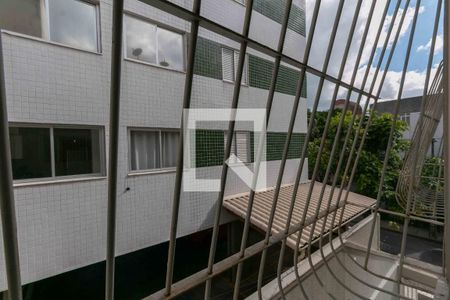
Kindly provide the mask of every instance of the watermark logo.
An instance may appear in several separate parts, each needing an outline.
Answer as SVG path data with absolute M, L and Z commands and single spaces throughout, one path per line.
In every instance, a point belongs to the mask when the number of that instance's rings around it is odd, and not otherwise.
M 236 150 L 236 144 L 247 143 L 245 148 L 248 153 L 247 157 L 253 157 L 255 162 L 250 163 L 242 161 L 239 156 L 238 151 L 232 149 L 230 156 L 225 161 L 229 169 L 229 176 L 236 176 L 246 185 L 254 191 L 266 188 L 267 184 L 267 164 L 265 156 L 266 109 L 186 109 L 183 111 L 184 125 L 184 158 L 183 189 L 187 192 L 197 191 L 206 192 L 215 192 L 220 191 L 220 179 L 201 178 L 198 173 L 205 172 L 214 172 L 206 168 L 196 168 L 197 164 L 197 133 L 199 129 L 206 129 L 201 127 L 201 124 L 228 124 L 225 122 L 235 121 L 235 131 L 241 121 L 252 125 L 248 131 L 252 132 L 253 138 L 245 141 L 239 141 L 235 140 L 233 144 Z M 223 140 L 223 146 L 226 147 L 226 142 Z M 225 138 L 228 134 L 225 130 Z M 212 148 L 207 151 L 215 151 Z M 207 143 L 209 141 L 201 141 Z M 252 148 L 253 153 L 250 152 Z

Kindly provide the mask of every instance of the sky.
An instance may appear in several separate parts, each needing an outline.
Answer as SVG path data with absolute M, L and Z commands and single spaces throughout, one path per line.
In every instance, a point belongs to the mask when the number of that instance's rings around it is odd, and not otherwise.
M 368 66 L 368 64 L 370 68 L 365 89 L 369 90 L 373 80 L 375 71 L 381 55 L 381 50 L 386 38 L 390 23 L 394 16 L 397 0 L 391 0 L 376 49 L 374 58 L 370 64 L 370 57 L 387 0 L 377 0 L 375 6 L 365 45 L 357 69 L 355 67 L 372 0 L 362 0 L 361 6 L 347 59 L 343 62 L 343 55 L 357 5 L 359 0 L 345 0 L 335 40 L 332 49 L 328 67 L 324 69 L 325 54 L 330 43 L 330 36 L 339 4 L 339 0 L 322 0 L 308 64 L 338 78 L 342 66 L 343 66 L 342 77 L 344 82 L 351 83 L 353 77 L 355 86 L 360 87 Z M 419 4 L 417 23 L 412 42 L 412 46 L 406 74 L 404 87 L 401 97 L 419 96 L 423 94 L 431 43 L 431 39 L 437 10 L 438 0 L 422 0 Z M 399 86 L 412 27 L 417 0 L 411 0 L 407 9 L 403 25 L 400 32 L 398 42 L 380 94 L 380 101 L 386 100 L 397 99 L 399 95 Z M 403 12 L 406 4 L 406 0 L 400 0 L 400 7 L 394 25 L 393 32 L 389 40 L 388 46 L 372 95 L 377 92 L 390 50 Z M 442 10 L 433 58 L 432 77 L 442 58 L 443 43 Z M 326 81 L 320 95 L 319 110 L 325 110 L 329 108 L 336 85 Z M 308 75 L 308 107 L 312 107 L 317 94 L 317 89 L 319 78 L 313 75 Z M 307 27 L 308 33 L 316 0 L 306 0 Z M 338 99 L 347 97 L 348 90 L 341 87 L 338 90 Z M 352 93 L 350 99 L 355 102 L 358 97 L 357 93 Z M 361 104 L 365 104 L 366 98 L 362 96 Z

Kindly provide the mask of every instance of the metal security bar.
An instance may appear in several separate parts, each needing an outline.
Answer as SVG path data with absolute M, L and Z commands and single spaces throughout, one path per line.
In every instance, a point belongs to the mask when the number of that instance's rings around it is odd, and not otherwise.
M 171 291 L 175 254 L 176 232 L 177 232 L 178 217 L 182 179 L 182 174 L 184 163 L 183 159 L 184 139 L 183 133 L 185 120 L 182 118 L 180 128 L 180 138 L 177 161 L 177 167 L 175 187 L 172 211 L 171 229 L 169 243 L 169 248 L 166 279 L 166 294 L 170 295 Z M 188 109 L 190 106 L 192 88 L 193 72 L 196 46 L 199 26 L 199 22 L 196 20 L 191 23 L 190 47 L 188 51 L 188 60 L 183 103 L 183 109 Z M 194 14 L 198 17 L 200 13 L 201 4 L 201 0 L 196 0 L 194 3 Z
M 122 45 L 123 9 L 124 5 L 124 0 L 113 2 L 112 44 L 111 63 L 110 105 L 110 137 L 109 141 L 108 198 L 107 225 L 106 269 L 105 299 L 114 299 L 115 258 L 116 224 L 117 196 L 117 176 L 118 164 L 119 142 L 120 99 L 121 81 Z
M 450 79 L 449 73 L 450 45 L 449 41 L 450 41 L 449 31 L 450 27 L 450 8 L 449 1 L 445 1 L 444 8 L 444 61 L 443 59 L 444 67 L 444 76 L 443 74 L 444 83 L 443 87 L 444 91 L 443 107 L 444 131 L 444 152 L 443 156 L 444 160 L 444 189 L 445 209 L 446 220 L 444 230 L 444 232 L 447 236 L 450 232 L 450 223 L 447 218 L 450 214 L 450 206 L 449 202 L 450 192 L 450 185 L 449 181 L 450 175 L 450 148 L 449 144 L 450 138 L 450 95 L 448 83 Z M 450 244 L 448 240 L 444 242 L 444 250 L 446 254 L 444 257 L 444 265 L 447 282 L 447 286 L 450 286 L 450 278 L 449 274 L 450 266 Z
M 415 284 L 402 280 L 406 262 L 406 246 L 409 224 L 413 220 L 444 227 L 446 236 L 450 231 L 448 219 L 450 212 L 448 201 L 450 194 L 450 153 L 448 142 L 450 138 L 449 89 L 449 1 L 437 0 L 422 99 L 427 97 L 430 90 L 442 95 L 445 145 L 443 149 L 445 221 L 413 213 L 413 181 L 406 182 L 406 204 L 402 212 L 382 208 L 380 203 L 383 192 L 388 161 L 393 145 L 393 137 L 407 75 L 415 35 L 418 30 L 417 22 L 422 0 L 417 0 L 412 8 L 410 0 L 387 0 L 380 18 L 376 35 L 360 86 L 355 86 L 364 50 L 370 48 L 367 37 L 375 14 L 376 0 L 367 0 L 371 3 L 349 83 L 343 77 L 362 6 L 364 0 L 357 0 L 350 28 L 344 41 L 336 39 L 346 1 L 339 0 L 322 68 L 311 66 L 313 38 L 318 35 L 318 19 L 322 1 L 315 0 L 303 60 L 291 57 L 284 52 L 293 0 L 285 0 L 276 50 L 250 37 L 254 0 L 246 0 L 242 32 L 234 31 L 201 14 L 202 0 L 194 0 L 192 11 L 168 0 L 138 0 L 143 3 L 190 23 L 186 73 L 182 109 L 189 109 L 191 105 L 195 58 L 200 27 L 240 44 L 231 105 L 232 109 L 238 108 L 247 51 L 251 49 L 271 57 L 274 61 L 266 104 L 267 118 L 265 125 L 269 124 L 281 65 L 285 64 L 300 70 L 290 113 L 287 132 L 270 207 L 264 239 L 248 246 L 248 240 L 257 193 L 254 189 L 250 190 L 244 218 L 243 233 L 238 253 L 216 262 L 217 243 L 229 167 L 225 162 L 230 157 L 236 122 L 234 110 L 229 123 L 220 180 L 220 189 L 215 205 L 213 226 L 207 268 L 174 283 L 175 256 L 184 167 L 183 153 L 185 120 L 183 115 L 180 124 L 180 134 L 170 230 L 165 288 L 147 297 L 154 299 L 175 298 L 200 285 L 205 285 L 204 299 L 211 299 L 213 278 L 235 267 L 236 274 L 233 286 L 233 299 L 239 299 L 244 265 L 250 258 L 261 255 L 256 283 L 258 299 L 263 299 L 264 272 L 270 246 L 281 247 L 277 263 L 277 280 L 280 298 L 286 297 L 282 274 L 288 239 L 295 238 L 292 261 L 296 282 L 305 300 L 311 297 L 299 270 L 300 251 L 304 252 L 314 279 L 330 298 L 338 299 L 319 274 L 318 265 L 313 262 L 314 246 L 318 249 L 326 270 L 340 286 L 357 298 L 371 299 L 341 279 L 347 274 L 363 285 L 382 294 L 402 299 L 409 299 L 401 289 L 405 287 L 415 288 Z M 407 15 L 410 8 L 413 12 L 396 100 L 396 105 L 386 149 L 375 205 L 364 206 L 349 200 L 350 190 L 372 120 L 368 105 L 372 100 L 374 109 L 381 98 L 381 94 Z M 109 153 L 105 299 L 114 299 L 114 288 L 118 158 L 122 45 L 123 0 L 113 0 L 113 9 L 111 71 Z M 22 299 L 19 258 L 8 124 L 1 35 L 0 37 L 0 204 L 9 299 Z M 319 78 L 304 144 L 302 148 L 289 205 L 283 208 L 287 213 L 285 225 L 279 232 L 273 233 L 279 201 L 303 87 L 307 74 Z M 381 213 L 403 218 L 403 228 L 398 268 L 395 278 L 385 276 L 370 268 L 373 239 L 377 216 Z M 371 212 L 370 232 L 363 263 L 357 261 L 345 250 L 335 249 L 334 240 L 344 246 L 344 209 L 351 204 Z M 326 83 L 334 84 L 333 91 L 312 174 L 303 211 L 294 211 L 312 132 L 320 101 Z M 325 141 L 331 127 L 332 115 L 341 88 L 347 89 L 343 112 L 339 119 L 329 158 L 324 158 Z M 443 71 L 433 79 L 431 73 L 442 8 L 444 11 L 444 48 Z M 395 291 L 383 288 L 357 277 L 340 258 L 339 251 L 345 254 L 356 269 L 396 285 Z M 333 50 L 337 43 L 346 43 L 337 76 L 331 75 L 330 61 Z M 326 170 L 316 206 L 309 212 L 318 177 L 319 163 L 323 157 L 326 162 Z M 256 186 L 263 153 L 264 135 L 259 141 L 254 164 L 253 187 Z M 445 258 L 443 270 L 449 285 L 450 249 L 448 238 L 444 246 Z M 345 119 L 352 93 L 358 96 L 349 124 L 345 127 Z M 330 245 L 331 254 L 345 274 L 338 274 L 325 254 L 325 244 Z M 344 166 L 342 184 L 335 175 L 329 191 L 325 183 L 329 181 L 332 171 L 339 174 Z M 356 112 L 364 96 L 365 100 L 362 116 L 368 116 L 365 125 L 361 116 L 357 123 Z M 383 45 L 377 56 L 377 51 L 384 26 L 388 28 Z M 350 137 L 350 128 L 363 132 L 361 139 Z M 304 232 L 308 233 L 306 245 L 301 246 Z M 387 18 L 391 5 L 395 5 L 391 19 Z M 413 156 L 421 145 L 412 144 Z M 419 175 L 413 166 L 411 180 Z M 343 146 L 340 150 L 339 141 L 344 134 Z M 418 126 L 417 135 L 421 136 L 423 128 Z M 350 146 L 350 154 L 346 157 L 346 147 Z M 411 161 L 418 162 L 419 156 L 414 156 Z M 426 104 L 422 101 L 422 116 Z M 332 164 L 337 156 L 337 167 Z
M 19 256 L 17 234 L 17 228 L 15 204 L 14 198 L 12 169 L 11 158 L 9 132 L 7 112 L 6 90 L 4 74 L 3 49 L 2 39 L 0 33 L 0 206 L 2 223 L 2 227 L 4 250 L 6 265 L 6 270 L 8 289 L 8 297 L 11 299 L 22 299 L 22 294 L 20 270 Z
M 366 42 L 376 3 L 372 0 L 357 58 L 350 82 L 344 82 L 342 78 L 362 3 L 357 1 L 353 19 L 346 41 L 346 45 L 337 77 L 330 76 L 328 68 L 345 0 L 339 2 L 322 70 L 318 70 L 309 64 L 310 52 L 315 32 L 321 0 L 316 0 L 312 16 L 303 61 L 299 61 L 286 55 L 283 51 L 292 1 L 286 1 L 277 50 L 268 47 L 249 37 L 249 31 L 253 1 L 247 2 L 244 24 L 242 33 L 235 32 L 199 14 L 199 3 L 195 2 L 193 12 L 169 2 L 154 0 L 141 0 L 146 3 L 241 44 L 231 109 L 237 108 L 238 104 L 244 60 L 247 46 L 275 58 L 274 67 L 266 107 L 268 124 L 281 61 L 301 69 L 278 174 L 264 240 L 248 247 L 247 243 L 255 191 L 250 191 L 245 217 L 241 245 L 238 253 L 214 264 L 220 220 L 228 167 L 224 162 L 222 169 L 220 191 L 216 204 L 212 239 L 208 265 L 206 269 L 176 283 L 172 284 L 173 262 L 179 205 L 182 168 L 180 162 L 177 169 L 177 184 L 174 202 L 174 211 L 172 223 L 166 289 L 150 296 L 156 298 L 164 297 L 173 298 L 202 283 L 206 282 L 205 299 L 209 299 L 211 295 L 211 282 L 213 277 L 237 265 L 236 279 L 234 286 L 233 298 L 238 300 L 243 267 L 246 260 L 255 255 L 262 253 L 257 284 L 258 298 L 264 298 L 262 291 L 265 265 L 267 258 L 267 248 L 281 242 L 281 248 L 277 271 L 277 278 L 281 296 L 285 297 L 281 280 L 282 264 L 285 252 L 287 238 L 295 233 L 297 240 L 293 259 L 294 267 L 298 264 L 300 239 L 306 226 L 312 226 L 312 233 L 319 226 L 319 248 L 325 265 L 336 281 L 356 297 L 366 299 L 364 295 L 358 293 L 344 283 L 328 264 L 323 251 L 324 236 L 328 235 L 332 251 L 339 263 L 353 278 L 375 290 L 403 299 L 408 299 L 400 291 L 400 285 L 409 286 L 408 282 L 401 282 L 408 224 L 411 219 L 443 226 L 443 222 L 411 215 L 408 205 L 403 213 L 380 208 L 380 201 L 383 190 L 383 183 L 389 154 L 386 155 L 380 180 L 379 192 L 375 206 L 364 207 L 373 212 L 373 220 L 364 264 L 355 263 L 357 267 L 382 279 L 397 282 L 398 288 L 396 292 L 389 291 L 363 281 L 355 276 L 340 260 L 332 242 L 332 233 L 335 229 L 342 243 L 343 238 L 340 229 L 343 224 L 343 212 L 348 202 L 350 187 L 354 177 L 367 132 L 371 124 L 372 115 L 369 115 L 365 128 L 361 117 L 356 129 L 365 132 L 358 146 L 357 138 L 350 141 L 350 128 L 355 125 L 356 105 L 344 139 L 344 147 L 351 145 L 350 157 L 345 158 L 344 148 L 339 153 L 337 173 L 345 166 L 344 177 L 349 176 L 348 184 L 339 186 L 336 177 L 333 181 L 331 193 L 325 196 L 325 184 L 321 188 L 319 202 L 313 215 L 308 215 L 305 209 L 299 223 L 291 224 L 298 187 L 307 155 L 307 147 L 314 124 L 310 122 L 298 169 L 285 229 L 276 235 L 271 233 L 279 196 L 302 88 L 306 73 L 319 77 L 319 82 L 310 118 L 314 118 L 325 82 L 330 82 L 335 84 L 328 114 L 307 197 L 306 208 L 311 199 L 327 132 L 330 125 L 332 113 L 340 87 L 348 89 L 343 110 L 347 111 L 352 93 L 358 93 L 357 106 L 365 96 L 363 115 L 367 114 L 370 101 L 373 100 L 376 108 L 391 63 L 407 12 L 410 8 L 410 0 L 405 0 L 400 19 L 396 24 L 402 1 L 387 1 L 380 22 L 360 89 L 355 87 L 356 77 Z M 379 212 L 402 217 L 405 221 L 403 232 L 399 272 L 395 280 L 376 273 L 369 268 L 370 252 L 376 216 Z M 420 4 L 419 0 L 415 4 L 412 26 L 409 32 L 407 51 L 404 60 L 397 100 L 397 111 L 402 94 L 410 59 L 410 54 L 415 33 Z M 442 1 L 439 1 L 436 12 L 430 53 L 423 95 L 427 94 Z M 328 180 L 334 157 L 337 153 L 338 141 L 344 126 L 345 113 L 340 118 L 325 175 L 324 182 Z M 371 66 L 374 62 L 379 40 L 384 25 L 388 27 L 387 36 L 378 58 L 372 81 L 368 82 Z M 327 288 L 317 273 L 311 258 L 312 246 L 316 241 L 310 233 L 306 249 L 310 266 L 318 283 L 326 290 Z M 230 120 L 224 161 L 229 157 L 235 122 Z M 398 112 L 395 112 L 386 153 L 390 152 Z M 298 283 L 305 298 L 309 298 L 296 267 L 294 268 Z M 330 216 L 332 225 L 338 219 L 338 225 L 329 232 L 325 232 L 325 224 Z M 389 6 L 394 3 L 395 7 L 390 23 L 385 24 Z M 255 161 L 255 170 L 259 169 L 262 149 L 258 148 L 258 154 Z M 190 43 L 189 53 L 195 50 L 195 43 Z M 192 61 L 188 61 L 188 75 L 192 70 Z M 327 207 L 325 212 L 319 211 L 322 203 Z M 389 42 L 396 26 L 395 35 L 391 45 Z M 337 200 L 333 203 L 333 197 L 337 187 Z M 329 297 L 335 298 L 331 291 L 326 291 Z M 389 49 L 389 54 L 385 63 L 385 54 Z

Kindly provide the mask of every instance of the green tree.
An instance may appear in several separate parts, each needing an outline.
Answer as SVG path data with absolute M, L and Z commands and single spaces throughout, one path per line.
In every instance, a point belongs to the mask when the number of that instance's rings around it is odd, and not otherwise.
M 379 114 L 371 111 L 372 118 L 362 150 L 351 189 L 356 192 L 373 198 L 377 197 L 381 174 L 390 132 L 393 121 L 393 114 Z M 342 110 L 335 110 L 332 114 L 328 131 L 325 138 L 323 151 L 320 160 L 317 181 L 324 182 L 326 169 L 329 161 L 333 142 L 338 138 L 337 150 L 331 162 L 331 172 L 326 180 L 326 184 L 331 184 L 337 175 L 338 186 L 347 185 L 349 180 L 350 172 L 344 177 L 343 173 L 348 160 L 352 158 L 350 171 L 353 166 L 356 155 L 349 157 L 353 141 L 357 138 L 356 150 L 358 149 L 368 120 L 368 116 L 356 116 L 351 129 L 349 140 L 344 147 L 344 141 L 353 115 L 348 111 L 344 117 L 344 123 L 339 137 L 336 136 L 339 123 L 342 114 Z M 392 148 L 388 157 L 388 163 L 383 187 L 382 202 L 388 209 L 399 210 L 395 198 L 395 190 L 402 163 L 402 156 L 410 144 L 402 138 L 403 132 L 407 129 L 407 125 L 404 121 L 396 120 Z M 314 125 L 308 149 L 309 173 L 311 179 L 326 122 L 328 112 L 317 112 L 313 121 Z M 337 166 L 341 150 L 345 150 L 344 161 L 338 174 Z M 361 129 L 357 131 L 360 118 L 364 118 Z

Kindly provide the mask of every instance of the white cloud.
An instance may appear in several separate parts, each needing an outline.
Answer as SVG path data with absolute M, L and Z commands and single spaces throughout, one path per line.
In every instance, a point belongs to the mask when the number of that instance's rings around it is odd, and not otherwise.
M 422 95 L 424 90 L 425 81 L 427 73 L 426 69 L 421 71 L 417 70 L 411 70 L 406 72 L 404 85 L 403 90 L 401 97 L 404 98 Z M 384 99 L 397 99 L 399 90 L 400 83 L 402 75 L 402 71 L 387 71 L 386 78 L 382 88 L 380 97 Z M 436 73 L 439 64 L 435 64 L 431 70 L 430 79 L 430 83 L 431 83 Z M 375 84 L 375 91 L 378 91 L 380 83 L 382 77 L 380 73 Z M 373 66 L 370 71 L 371 75 L 375 72 L 375 68 Z
M 326 51 L 329 43 L 331 30 L 334 22 L 339 1 L 331 0 L 322 0 L 310 57 L 309 64 L 318 69 L 322 69 Z M 337 78 L 343 56 L 348 35 L 355 11 L 357 0 L 345 1 L 339 26 L 327 73 Z M 351 46 L 342 77 L 344 82 L 350 82 L 355 66 L 359 49 L 361 43 L 371 4 L 371 0 L 363 0 Z M 359 63 L 356 79 L 356 86 L 360 85 L 368 63 L 385 6 L 386 0 L 376 1 L 374 13 L 369 29 L 362 57 Z M 404 90 L 404 96 L 411 95 L 418 92 L 420 87 L 419 80 L 423 86 L 424 74 L 418 71 L 411 71 L 407 73 L 407 78 Z M 391 97 L 394 93 L 399 81 L 400 72 L 389 71 L 386 78 L 382 94 L 383 97 Z M 399 39 L 407 36 L 413 20 L 415 7 L 410 6 L 407 11 L 400 33 Z M 321 100 L 320 107 L 327 108 L 335 85 L 327 84 L 322 92 Z M 387 15 L 381 33 L 377 48 L 381 48 L 384 44 L 393 15 Z M 316 90 L 318 78 L 308 77 L 309 104 L 312 104 Z M 404 9 L 399 9 L 388 45 L 392 45 Z M 315 0 L 306 0 L 307 26 L 310 26 L 311 18 L 314 10 Z M 337 97 L 344 97 L 347 91 L 341 88 Z M 369 75 L 366 88 L 374 77 Z M 426 10 L 422 5 L 418 13 L 422 13 Z M 375 70 L 372 66 L 370 74 Z M 377 62 L 377 56 L 374 61 Z
M 407 10 L 400 33 L 399 40 L 408 32 L 413 20 L 415 11 L 415 7 L 410 6 Z M 395 33 L 397 32 L 401 19 L 402 14 L 403 16 L 404 9 L 399 9 L 394 25 L 389 41 L 389 46 L 391 46 L 395 38 Z M 386 23 L 384 24 L 383 31 L 381 35 L 380 40 L 384 42 L 387 36 L 388 29 L 390 25 L 393 15 L 388 15 L 386 18 Z M 425 7 L 421 6 L 419 9 L 419 14 L 421 14 L 425 11 Z
M 434 55 L 438 54 L 439 53 L 443 50 L 443 36 L 441 35 L 437 35 L 436 38 Z M 431 47 L 432 40 L 430 37 L 430 40 L 424 45 L 420 45 L 418 46 L 416 51 L 419 52 L 429 51 Z

